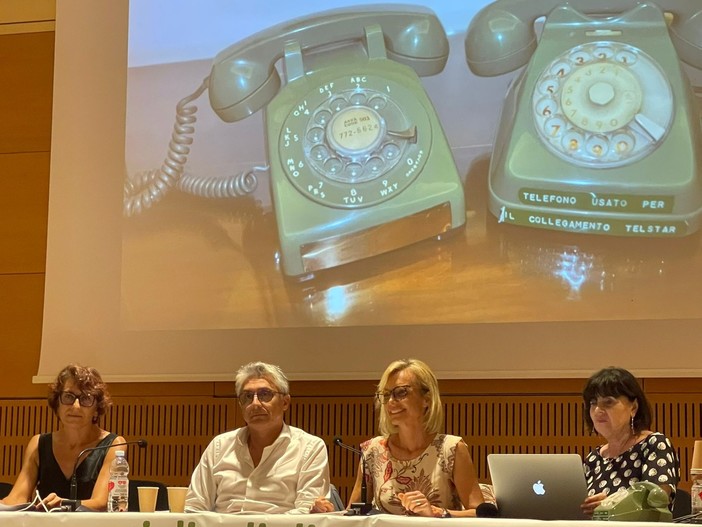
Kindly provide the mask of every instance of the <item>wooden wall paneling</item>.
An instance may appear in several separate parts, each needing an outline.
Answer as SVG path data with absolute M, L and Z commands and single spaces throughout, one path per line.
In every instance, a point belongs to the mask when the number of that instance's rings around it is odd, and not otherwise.
M 298 427 L 322 438 L 328 446 L 331 480 L 337 487 L 344 503 L 348 501 L 353 485 L 360 456 L 333 444 L 334 437 L 340 437 L 345 444 L 358 448 L 361 442 L 377 435 L 377 420 L 373 398 L 368 396 L 354 397 L 293 397 L 286 421 L 291 425 Z
M 46 152 L 50 151 L 54 49 L 54 32 L 0 35 L 0 77 L 3 81 L 0 102 L 0 113 L 3 117 L 3 125 L 0 129 L 0 153 L 29 152 Z
M 44 398 L 47 393 L 47 385 L 35 385 L 30 381 L 37 370 L 41 337 L 44 282 L 44 274 L 0 274 L 0 360 L 3 364 L 2 382 L 0 382 L 0 398 L 19 398 L 23 397 Z
M 2 456 L 0 460 L 0 480 L 12 482 L 20 471 L 25 448 L 27 443 L 32 436 L 41 432 L 50 431 L 56 427 L 57 423 L 55 416 L 48 406 L 45 400 L 33 401 L 0 401 L 0 441 Z
M 115 403 L 106 417 L 105 425 L 107 429 L 121 434 L 128 440 L 147 439 L 148 445 L 144 450 L 134 446 L 129 447 L 129 458 L 131 470 L 135 478 L 158 480 L 168 485 L 187 485 L 191 474 L 198 462 L 204 449 L 214 436 L 234 428 L 232 406 L 231 400 L 215 400 L 209 397 L 167 398 L 120 398 L 115 399 Z
M 529 394 L 448 396 L 443 398 L 446 416 L 446 432 L 462 436 L 468 444 L 480 481 L 490 482 L 486 459 L 491 452 L 557 453 L 568 452 L 583 456 L 603 439 L 588 432 L 584 425 L 582 403 L 579 396 L 568 394 L 535 395 Z M 155 479 L 171 485 L 186 485 L 204 449 L 214 436 L 242 425 L 241 412 L 235 398 L 218 398 L 207 396 L 152 396 L 148 397 L 114 397 L 114 405 L 105 417 L 105 427 L 132 440 L 143 438 L 149 442 L 147 449 L 129 448 L 129 458 L 134 478 Z M 334 437 L 341 437 L 344 442 L 358 448 L 361 442 L 377 434 L 377 413 L 372 398 L 365 396 L 326 396 L 293 398 L 286 418 L 287 422 L 321 437 L 328 446 L 332 482 L 338 487 L 344 501 L 348 500 L 359 462 L 358 456 L 333 444 Z M 57 421 L 43 400 L 0 400 L 0 480 L 12 481 L 18 473 L 25 444 L 33 434 L 54 429 Z M 688 473 L 694 440 L 699 438 L 702 405 L 697 394 L 660 393 L 650 395 L 654 420 L 652 428 L 668 434 L 679 453 L 681 464 L 681 488 L 689 489 Z
M 50 156 L 48 152 L 33 153 L 0 154 L 0 274 L 13 274 L 44 273 L 45 267 L 48 214 L 49 170 Z M 41 301 L 43 305 L 43 291 Z

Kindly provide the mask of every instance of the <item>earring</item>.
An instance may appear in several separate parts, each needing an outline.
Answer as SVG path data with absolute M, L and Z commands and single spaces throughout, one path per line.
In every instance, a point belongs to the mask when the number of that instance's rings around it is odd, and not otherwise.
M 630 420 L 630 424 L 631 432 L 632 436 L 636 434 L 634 426 L 634 416 L 632 415 Z

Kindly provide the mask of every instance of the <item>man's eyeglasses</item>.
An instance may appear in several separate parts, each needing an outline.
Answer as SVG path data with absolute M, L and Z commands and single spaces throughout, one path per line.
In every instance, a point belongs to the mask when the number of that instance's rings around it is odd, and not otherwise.
M 276 394 L 285 395 L 281 392 L 280 392 L 265 388 L 264 388 L 253 391 L 249 390 L 242 391 L 238 398 L 241 406 L 249 406 L 253 401 L 255 395 L 258 401 L 263 403 L 270 402 Z
M 84 393 L 77 395 L 69 391 L 64 391 L 60 393 L 59 399 L 61 404 L 70 406 L 72 406 L 77 398 L 81 407 L 91 407 L 95 404 L 96 400 L 95 395 Z
M 410 392 L 413 388 L 411 385 L 402 385 L 394 387 L 392 390 L 387 391 L 379 392 L 375 394 L 376 398 L 380 404 L 387 404 L 391 397 L 396 401 L 400 401 L 404 399 L 408 396 Z

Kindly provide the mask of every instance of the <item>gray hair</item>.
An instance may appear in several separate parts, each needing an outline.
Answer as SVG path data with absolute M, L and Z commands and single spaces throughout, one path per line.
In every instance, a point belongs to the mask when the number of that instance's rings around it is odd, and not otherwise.
M 240 396 L 244 386 L 249 379 L 254 378 L 264 378 L 269 380 L 276 388 L 280 392 L 286 395 L 289 394 L 289 383 L 287 378 L 279 366 L 265 363 L 260 362 L 252 362 L 240 367 L 236 374 L 235 381 L 235 387 L 236 395 Z

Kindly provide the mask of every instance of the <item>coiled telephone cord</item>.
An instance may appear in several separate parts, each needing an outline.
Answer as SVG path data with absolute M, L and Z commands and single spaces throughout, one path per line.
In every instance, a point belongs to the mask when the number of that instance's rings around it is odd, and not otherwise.
M 175 187 L 179 190 L 205 198 L 227 198 L 243 196 L 252 193 L 257 187 L 257 179 L 256 172 L 266 171 L 268 167 L 254 167 L 249 171 L 226 177 L 203 177 L 183 173 L 188 159 L 195 129 L 197 106 L 189 104 L 195 100 L 209 87 L 209 76 L 193 93 L 180 100 L 176 107 L 176 118 L 166 158 L 160 168 L 136 173 L 132 178 L 125 178 L 123 205 L 123 216 L 130 217 L 141 213 L 162 199 L 171 188 Z

